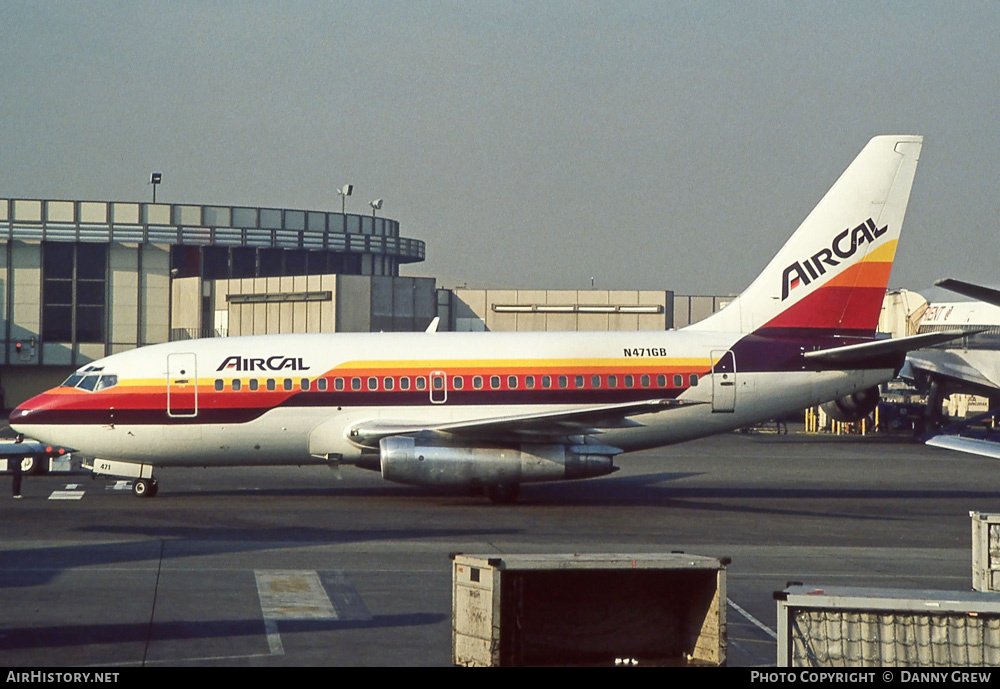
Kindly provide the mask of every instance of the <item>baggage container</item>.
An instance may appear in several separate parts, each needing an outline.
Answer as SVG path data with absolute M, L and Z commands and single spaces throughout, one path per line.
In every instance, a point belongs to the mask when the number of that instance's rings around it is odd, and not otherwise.
M 805 667 L 820 668 L 843 667 L 970 667 L 1000 666 L 1000 598 L 994 594 L 971 591 L 876 589 L 848 587 L 819 587 L 794 585 L 774 594 L 778 607 L 778 667 Z
M 673 552 L 669 554 L 623 554 L 453 555 L 452 663 L 462 666 L 629 665 L 723 666 L 726 661 L 726 560 Z

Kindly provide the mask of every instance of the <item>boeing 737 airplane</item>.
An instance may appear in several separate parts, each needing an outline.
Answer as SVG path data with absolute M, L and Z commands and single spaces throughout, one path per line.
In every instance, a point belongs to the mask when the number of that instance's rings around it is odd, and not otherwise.
M 11 426 L 22 434 L 70 448 L 91 458 L 96 473 L 133 477 L 135 495 L 155 495 L 154 467 L 347 464 L 379 470 L 386 480 L 416 485 L 484 487 L 495 502 L 514 499 L 521 483 L 600 476 L 614 472 L 616 455 L 728 431 L 828 401 L 839 418 L 861 418 L 876 404 L 878 385 L 895 377 L 908 350 L 954 338 L 950 331 L 890 340 L 875 340 L 875 332 L 922 143 L 920 136 L 874 137 L 748 289 L 719 313 L 679 331 L 532 333 L 453 332 L 277 335 L 168 342 L 110 356 L 79 369 L 61 385 L 24 403 L 11 414 Z

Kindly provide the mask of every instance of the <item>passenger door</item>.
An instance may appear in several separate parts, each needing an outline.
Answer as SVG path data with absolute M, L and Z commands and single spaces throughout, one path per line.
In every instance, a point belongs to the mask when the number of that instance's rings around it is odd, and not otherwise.
M 167 416 L 175 418 L 189 418 L 196 417 L 198 413 L 198 400 L 196 355 L 192 353 L 177 353 L 167 355 Z
M 735 407 L 736 385 L 736 373 L 734 353 L 730 350 L 713 350 L 711 354 L 712 364 L 712 413 L 732 413 Z

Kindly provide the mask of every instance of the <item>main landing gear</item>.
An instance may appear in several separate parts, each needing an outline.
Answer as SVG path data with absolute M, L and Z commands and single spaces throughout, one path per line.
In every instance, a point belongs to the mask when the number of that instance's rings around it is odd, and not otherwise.
M 514 502 L 518 498 L 520 485 L 517 483 L 510 483 L 508 484 L 494 484 L 486 487 L 486 493 L 491 502 L 498 504 L 509 504 Z
M 150 498 L 155 497 L 158 491 L 158 485 L 157 481 L 153 479 L 139 478 L 134 481 L 132 489 L 134 496 L 141 498 Z

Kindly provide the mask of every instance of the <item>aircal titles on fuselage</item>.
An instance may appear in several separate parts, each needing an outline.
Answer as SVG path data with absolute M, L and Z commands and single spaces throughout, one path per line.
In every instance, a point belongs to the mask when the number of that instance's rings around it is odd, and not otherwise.
M 287 357 L 283 355 L 278 355 L 267 357 L 243 357 L 234 355 L 226 358 L 216 370 L 219 371 L 226 370 L 241 371 L 277 371 L 284 370 L 303 371 L 311 368 L 305 365 L 302 357 Z

